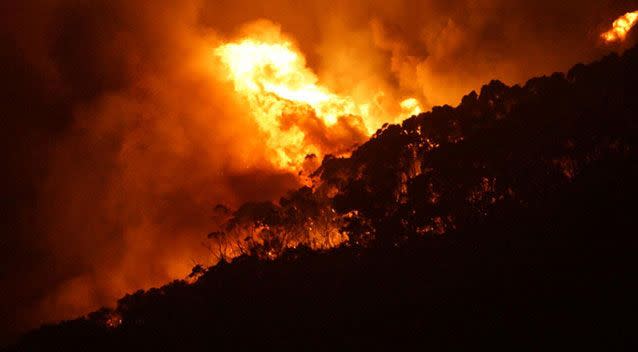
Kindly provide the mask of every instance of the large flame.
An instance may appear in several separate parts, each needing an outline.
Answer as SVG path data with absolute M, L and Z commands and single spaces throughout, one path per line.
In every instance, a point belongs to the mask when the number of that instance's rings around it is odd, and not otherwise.
M 371 105 L 374 101 L 358 102 L 348 96 L 336 94 L 326 87 L 319 84 L 318 76 L 307 66 L 305 57 L 289 40 L 282 38 L 266 40 L 248 37 L 236 41 L 223 44 L 215 48 L 215 53 L 227 69 L 229 78 L 234 83 L 235 91 L 245 99 L 260 128 L 268 135 L 268 145 L 274 152 L 273 163 L 282 169 L 299 170 L 308 154 L 320 156 L 335 150 L 322 150 L 322 146 L 312 142 L 307 138 L 307 132 L 295 122 L 301 119 L 312 118 L 330 133 L 339 134 L 337 125 L 345 119 L 363 122 L 355 125 L 348 123 L 349 127 L 354 127 L 367 137 L 379 126 L 375 126 L 373 121 L 393 119 L 391 116 L 373 116 Z M 415 98 L 408 98 L 399 105 L 403 114 L 412 114 L 420 112 L 420 104 Z
M 625 40 L 629 32 L 638 20 L 638 11 L 636 11 L 627 13 L 619 18 L 613 22 L 613 28 L 606 32 L 601 35 L 604 41 L 608 43 L 620 42 Z

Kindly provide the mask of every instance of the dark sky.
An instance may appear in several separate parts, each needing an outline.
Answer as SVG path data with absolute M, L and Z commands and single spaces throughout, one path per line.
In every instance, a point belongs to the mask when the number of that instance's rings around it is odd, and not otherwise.
M 0 342 L 42 322 L 72 317 L 113 302 L 124 293 L 184 276 L 195 261 L 206 260 L 200 241 L 210 228 L 211 207 L 220 202 L 234 206 L 246 200 L 274 199 L 299 184 L 295 176 L 278 170 L 268 163 L 262 134 L 224 81 L 215 75 L 216 68 L 202 65 L 202 57 L 220 41 L 235 36 L 242 24 L 267 18 L 294 40 L 306 56 L 311 69 L 336 91 L 346 91 L 357 82 L 376 82 L 393 93 L 415 95 L 427 106 L 446 103 L 456 105 L 463 94 L 496 77 L 510 84 L 524 82 L 527 77 L 569 69 L 572 64 L 593 60 L 614 49 L 602 45 L 598 37 L 618 15 L 638 9 L 636 1 L 518 1 L 504 0 L 360 1 L 220 0 L 216 1 L 46 0 L 38 1 L 8 1 L 0 5 L 1 129 L 0 141 L 5 165 L 2 175 L 0 266 L 0 290 L 3 301 L 0 311 Z

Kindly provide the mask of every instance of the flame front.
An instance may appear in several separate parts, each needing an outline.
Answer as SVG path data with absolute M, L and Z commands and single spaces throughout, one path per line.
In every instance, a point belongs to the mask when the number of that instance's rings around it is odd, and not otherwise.
M 620 42 L 625 40 L 629 32 L 638 20 L 638 11 L 636 11 L 627 13 L 614 21 L 612 29 L 606 32 L 601 35 L 604 41 L 608 43 Z
M 286 115 L 313 114 L 327 126 L 334 125 L 342 115 L 365 115 L 367 107 L 355 105 L 351 100 L 337 96 L 318 84 L 316 75 L 306 67 L 305 58 L 287 41 L 275 43 L 262 42 L 252 39 L 245 39 L 238 42 L 221 45 L 215 51 L 227 68 L 236 90 L 241 95 L 246 98 L 252 112 L 260 128 L 268 134 L 268 145 L 277 153 L 276 164 L 283 168 L 294 168 L 300 166 L 306 155 L 320 152 L 316 146 L 305 143 L 305 133 L 296 126 L 283 128 L 281 118 Z
M 339 154 L 340 150 L 331 150 L 324 145 L 319 145 L 308 138 L 309 131 L 303 128 L 299 121 L 312 119 L 314 128 L 318 126 L 327 134 L 342 136 L 347 131 L 356 130 L 358 135 L 368 136 L 377 128 L 372 121 L 391 119 L 391 116 L 372 116 L 370 107 L 374 99 L 369 102 L 357 102 L 349 96 L 340 95 L 321 85 L 317 76 L 306 64 L 306 60 L 302 53 L 288 40 L 281 38 L 269 41 L 248 37 L 235 42 L 224 43 L 215 49 L 215 54 L 221 61 L 227 70 L 229 79 L 233 82 L 235 90 L 247 103 L 260 129 L 267 134 L 267 146 L 274 151 L 272 163 L 280 168 L 295 171 L 301 168 L 307 155 L 312 154 L 320 157 L 328 153 L 335 153 Z M 419 104 L 414 98 L 408 98 L 401 105 L 401 111 L 411 114 L 421 110 Z

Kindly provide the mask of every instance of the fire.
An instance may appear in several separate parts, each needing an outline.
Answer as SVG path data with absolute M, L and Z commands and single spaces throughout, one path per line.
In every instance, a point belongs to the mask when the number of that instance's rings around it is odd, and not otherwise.
M 267 146 L 274 151 L 273 164 L 280 168 L 295 171 L 301 169 L 307 155 L 312 154 L 319 156 L 334 152 L 312 142 L 308 132 L 301 125 L 300 120 L 314 119 L 314 126 L 318 125 L 329 134 L 339 135 L 341 126 L 355 117 L 362 119 L 362 124 L 354 124 L 361 134 L 368 136 L 377 128 L 372 121 L 387 120 L 391 116 L 372 116 L 371 105 L 374 99 L 368 102 L 358 102 L 348 96 L 337 94 L 319 83 L 318 76 L 307 66 L 305 57 L 290 40 L 279 38 L 266 40 L 249 36 L 234 42 L 223 43 L 213 51 L 225 67 L 236 92 L 245 100 L 259 127 L 268 137 Z M 411 114 L 420 109 L 418 101 L 412 98 L 404 101 L 401 105 L 401 111 Z
M 638 20 L 638 11 L 637 11 L 627 13 L 614 21 L 612 29 L 602 34 L 601 36 L 605 42 L 610 43 L 621 41 L 624 41 L 627 36 L 629 32 Z
M 253 39 L 245 39 L 238 42 L 221 45 L 215 51 L 227 68 L 236 91 L 246 99 L 260 128 L 269 135 L 268 145 L 277 153 L 276 164 L 283 168 L 294 168 L 300 166 L 306 155 L 321 152 L 314 146 L 305 144 L 305 133 L 295 125 L 284 129 L 281 119 L 286 115 L 314 114 L 327 126 L 333 126 L 342 115 L 365 115 L 366 107 L 357 105 L 346 98 L 339 97 L 317 84 L 318 79 L 315 74 L 306 67 L 305 59 L 288 40 L 276 43 L 263 42 Z
M 413 98 L 407 98 L 400 103 L 400 106 L 403 111 L 410 115 L 417 115 L 422 112 L 422 110 L 420 104 L 417 99 Z

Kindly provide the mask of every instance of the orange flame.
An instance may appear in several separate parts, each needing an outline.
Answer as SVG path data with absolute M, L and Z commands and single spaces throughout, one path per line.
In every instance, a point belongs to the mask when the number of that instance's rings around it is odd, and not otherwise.
M 612 43 L 625 40 L 629 32 L 638 20 L 638 11 L 637 11 L 627 13 L 614 21 L 612 29 L 602 34 L 601 36 L 606 43 Z
M 369 136 L 377 127 L 373 121 L 388 120 L 391 116 L 373 116 L 371 105 L 375 101 L 359 102 L 348 96 L 338 95 L 319 83 L 317 75 L 307 66 L 305 57 L 288 39 L 280 38 L 266 40 L 258 39 L 257 35 L 246 37 L 237 41 L 223 44 L 217 47 L 214 52 L 224 65 L 237 93 L 245 100 L 258 125 L 268 136 L 267 146 L 274 151 L 273 164 L 282 169 L 296 171 L 301 168 L 306 156 L 310 154 L 321 156 L 330 151 L 321 150 L 321 146 L 312 143 L 306 136 L 308 132 L 295 123 L 303 116 L 315 118 L 330 133 L 339 134 L 337 126 L 344 119 L 361 118 L 362 124 L 357 125 L 360 133 Z M 401 112 L 408 114 L 420 113 L 420 103 L 412 97 L 400 103 Z
M 417 99 L 413 98 L 407 98 L 400 103 L 400 108 L 401 106 L 402 110 L 410 114 L 411 115 L 417 115 L 422 112 L 422 109 L 420 104 Z

